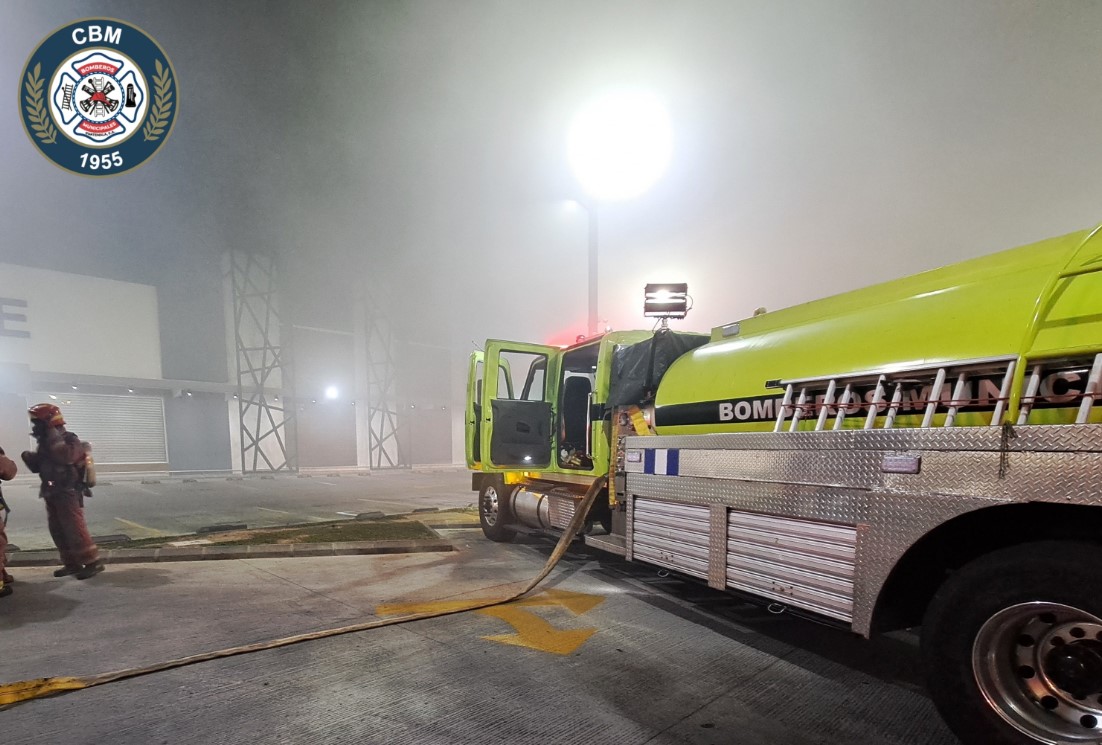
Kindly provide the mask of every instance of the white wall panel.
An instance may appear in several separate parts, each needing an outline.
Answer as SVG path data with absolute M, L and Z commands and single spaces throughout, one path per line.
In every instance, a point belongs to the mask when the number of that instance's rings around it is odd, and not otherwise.
M 156 289 L 152 286 L 0 263 L 0 362 L 28 364 L 33 371 L 157 379 L 162 377 L 159 321 Z

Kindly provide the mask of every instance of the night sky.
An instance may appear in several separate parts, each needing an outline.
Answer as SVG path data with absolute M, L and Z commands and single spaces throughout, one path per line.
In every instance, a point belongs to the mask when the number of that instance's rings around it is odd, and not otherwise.
M 696 306 L 683 328 L 702 329 L 749 315 L 757 305 L 775 308 L 1082 228 L 1102 221 L 1102 44 L 1102 3 L 1079 0 L 754 2 L 637 0 L 342 2 L 49 2 L 6 0 L 0 10 L 0 89 L 9 91 L 0 113 L 0 199 L 4 206 L 0 261 L 156 284 L 174 314 L 194 314 L 196 327 L 220 322 L 220 309 L 188 289 L 189 278 L 212 268 L 227 247 L 276 252 L 295 291 L 286 299 L 299 324 L 349 329 L 351 297 L 365 286 L 386 306 L 403 337 L 465 353 L 472 341 L 490 337 L 563 342 L 586 330 L 585 213 L 567 213 L 562 202 L 579 194 L 565 159 L 565 132 L 574 113 L 600 93 L 623 86 L 647 87 L 666 101 L 675 131 L 674 159 L 663 180 L 636 201 L 601 206 L 600 316 L 617 329 L 646 325 L 641 315 L 642 285 L 648 281 L 688 281 Z M 164 47 L 177 71 L 180 111 L 171 139 L 149 163 L 120 177 L 93 180 L 66 173 L 36 153 L 23 131 L 15 99 L 24 62 L 40 40 L 60 25 L 90 15 L 123 19 L 144 29 Z

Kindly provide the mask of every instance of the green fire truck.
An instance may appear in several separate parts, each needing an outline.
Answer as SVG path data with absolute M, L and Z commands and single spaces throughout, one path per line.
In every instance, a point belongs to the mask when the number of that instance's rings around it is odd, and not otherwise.
M 466 451 L 485 536 L 506 542 L 519 530 L 563 531 L 588 491 L 600 489 L 581 537 L 587 544 L 691 578 L 781 611 L 807 616 L 865 636 L 921 625 L 921 652 L 930 695 L 953 731 L 968 745 L 1101 742 L 1102 734 L 1102 237 L 1098 229 L 1067 235 L 774 312 L 762 312 L 699 336 L 670 330 L 613 332 L 566 348 L 492 340 L 471 356 L 467 403 Z

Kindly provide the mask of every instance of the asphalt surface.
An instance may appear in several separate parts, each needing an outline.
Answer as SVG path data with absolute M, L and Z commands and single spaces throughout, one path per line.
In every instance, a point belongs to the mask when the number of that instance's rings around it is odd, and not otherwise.
M 950 745 L 954 742 L 918 684 L 915 639 L 906 634 L 870 641 L 786 615 L 777 616 L 718 592 L 576 544 L 527 606 L 508 606 L 388 627 L 198 664 L 21 704 L 0 713 L 4 743 L 508 743 L 817 745 L 821 744 Z M 86 581 L 53 578 L 48 568 L 19 568 L 15 594 L 0 601 L 0 682 L 56 675 L 87 675 L 420 609 L 417 604 L 498 595 L 536 574 L 552 550 L 551 541 L 526 537 L 513 544 L 490 544 L 476 528 L 444 532 L 458 550 L 445 553 L 117 565 Z
M 245 524 L 249 527 L 268 527 L 351 518 L 360 513 L 378 511 L 387 514 L 400 514 L 428 508 L 446 509 L 461 508 L 476 502 L 477 495 L 470 490 L 470 473 L 458 467 L 437 469 L 320 473 L 308 477 L 291 475 L 233 477 L 219 476 L 101 475 L 93 497 L 85 500 L 85 516 L 92 536 L 123 535 L 135 539 L 194 533 L 202 528 L 222 524 Z M 3 486 L 4 496 L 12 510 L 7 529 L 8 540 L 23 550 L 49 548 L 53 545 L 47 530 L 45 510 L 37 496 L 38 483 L 35 477 L 22 476 Z

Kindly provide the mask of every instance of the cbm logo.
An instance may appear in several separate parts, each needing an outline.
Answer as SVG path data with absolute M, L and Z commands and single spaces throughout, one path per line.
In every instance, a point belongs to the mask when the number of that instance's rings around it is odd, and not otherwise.
M 84 176 L 114 176 L 143 164 L 156 153 L 170 135 L 178 110 L 176 75 L 170 61 L 158 43 L 140 29 L 120 20 L 95 18 L 78 20 L 54 31 L 42 41 L 29 57 L 20 80 L 20 109 L 27 134 L 42 154 L 61 167 Z

